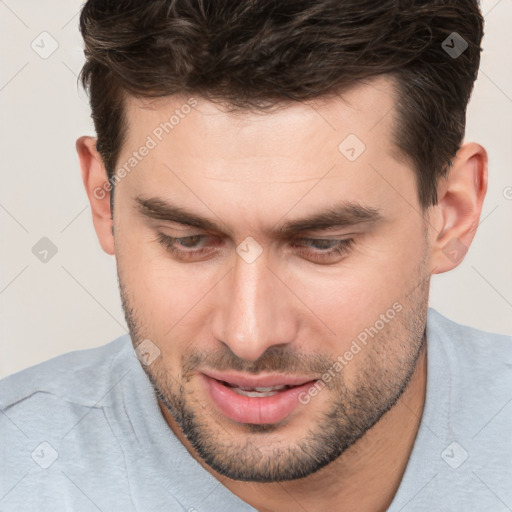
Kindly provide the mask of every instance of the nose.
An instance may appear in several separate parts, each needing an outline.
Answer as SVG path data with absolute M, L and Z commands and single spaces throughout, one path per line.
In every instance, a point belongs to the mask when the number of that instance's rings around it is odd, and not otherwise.
M 217 288 L 217 304 L 212 325 L 214 337 L 224 343 L 240 358 L 250 361 L 256 360 L 271 346 L 290 344 L 297 338 L 298 316 L 293 313 L 297 305 L 293 301 L 293 294 L 282 281 L 287 282 L 286 276 L 279 276 L 279 270 L 268 268 L 268 258 L 265 251 L 254 261 L 249 263 L 236 253 L 234 267 Z

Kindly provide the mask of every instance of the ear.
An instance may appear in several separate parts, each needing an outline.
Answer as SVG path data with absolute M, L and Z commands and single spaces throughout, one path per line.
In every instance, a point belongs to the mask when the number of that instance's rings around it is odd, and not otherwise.
M 483 202 L 487 189 L 487 177 L 488 159 L 486 150 L 477 143 L 467 143 L 460 148 L 445 179 L 441 178 L 438 188 L 438 202 L 433 208 L 433 216 L 436 220 L 435 224 L 440 228 L 431 247 L 431 254 L 432 274 L 441 273 L 451 270 L 460 264 L 473 240 L 479 221 Z
M 76 140 L 76 147 L 80 162 L 82 179 L 88 197 L 90 202 L 94 227 L 98 237 L 101 246 L 106 253 L 112 255 L 114 254 L 114 242 L 112 213 L 110 207 L 110 197 L 111 185 L 108 179 L 106 170 L 102 159 L 96 148 L 96 139 L 88 136 L 83 136 Z

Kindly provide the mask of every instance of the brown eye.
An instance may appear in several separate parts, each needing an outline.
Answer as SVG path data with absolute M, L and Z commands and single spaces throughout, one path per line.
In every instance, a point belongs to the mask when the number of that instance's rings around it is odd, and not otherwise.
M 215 247 L 213 251 L 211 247 L 205 247 L 200 244 L 201 241 L 210 237 L 203 235 L 193 235 L 185 237 L 171 237 L 162 233 L 159 233 L 157 240 L 163 246 L 172 254 L 182 259 L 202 257 L 206 252 L 215 252 Z
M 296 240 L 299 242 L 305 243 L 306 244 L 298 244 L 299 248 L 305 245 L 308 250 L 302 252 L 309 258 L 323 261 L 346 255 L 349 253 L 354 243 L 354 239 L 346 239 L 342 240 L 336 239 L 312 239 L 305 238 Z M 312 246 L 317 249 L 313 250 L 309 250 Z M 295 242 L 293 246 L 297 246 Z

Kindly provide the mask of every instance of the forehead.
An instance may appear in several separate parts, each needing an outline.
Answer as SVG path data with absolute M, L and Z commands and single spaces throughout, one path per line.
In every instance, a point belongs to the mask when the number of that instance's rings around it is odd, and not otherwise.
M 128 98 L 126 105 L 128 135 L 118 161 L 118 167 L 132 159 L 137 166 L 119 186 L 127 189 L 133 203 L 138 196 L 163 198 L 176 205 L 194 206 L 196 212 L 212 218 L 212 211 L 226 223 L 230 220 L 258 230 L 274 223 L 281 213 L 293 207 L 296 213 L 306 213 L 346 201 L 382 210 L 382 201 L 390 203 L 398 192 L 406 197 L 414 194 L 411 169 L 397 154 L 392 135 L 395 99 L 393 83 L 384 77 L 355 86 L 335 97 L 279 105 L 273 110 L 262 113 L 247 111 L 228 112 L 217 104 L 195 96 L 175 96 L 153 100 Z M 145 147 L 151 147 L 136 162 L 132 155 Z
M 151 154 L 158 155 L 163 147 L 181 145 L 182 150 L 189 149 L 191 154 L 219 156 L 216 152 L 221 148 L 226 160 L 250 157 L 267 157 L 272 158 L 287 157 L 318 158 L 313 149 L 326 154 L 339 152 L 339 143 L 350 134 L 356 135 L 367 147 L 375 142 L 383 149 L 395 150 L 391 143 L 391 129 L 394 117 L 395 88 L 391 78 L 379 77 L 354 86 L 337 95 L 298 102 L 280 102 L 269 110 L 259 111 L 238 109 L 230 112 L 222 104 L 210 102 L 199 96 L 182 94 L 164 98 L 150 99 L 127 97 L 125 103 L 125 111 L 128 130 L 125 146 L 130 150 L 136 148 L 150 136 L 158 146 Z M 251 154 L 246 150 L 251 146 Z

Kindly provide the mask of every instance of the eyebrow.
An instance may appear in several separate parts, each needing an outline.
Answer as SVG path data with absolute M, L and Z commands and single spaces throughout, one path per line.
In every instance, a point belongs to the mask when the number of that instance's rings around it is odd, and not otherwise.
M 352 202 L 343 202 L 296 220 L 288 221 L 269 230 L 269 234 L 279 238 L 291 237 L 307 231 L 320 231 L 335 228 L 351 226 L 359 224 L 378 221 L 383 218 L 378 209 Z M 135 200 L 138 212 L 144 216 L 150 218 L 195 227 L 206 231 L 225 232 L 230 231 L 222 222 L 218 223 L 194 213 L 183 207 L 171 204 L 163 199 L 157 197 L 149 198 L 137 196 Z

